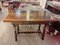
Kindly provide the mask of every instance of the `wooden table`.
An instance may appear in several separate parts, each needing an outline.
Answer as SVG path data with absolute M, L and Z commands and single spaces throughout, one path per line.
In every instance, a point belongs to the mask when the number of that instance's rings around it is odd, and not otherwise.
M 45 33 L 45 29 L 48 23 L 50 22 L 57 21 L 53 19 L 52 20 L 50 15 L 49 17 L 50 14 L 47 14 L 48 12 L 44 10 L 40 9 L 40 11 L 30 11 L 30 13 L 28 15 L 26 11 L 21 11 L 20 15 L 17 16 L 15 13 L 15 11 L 14 11 L 9 12 L 9 14 L 4 20 L 4 22 L 10 22 L 14 25 L 15 29 L 15 39 L 17 42 L 17 35 L 20 33 L 34 33 L 38 33 L 42 35 L 42 40 L 44 40 Z M 34 24 L 32 25 L 37 24 L 39 25 L 38 30 L 37 32 L 36 31 L 32 32 L 19 32 L 19 25 L 23 25 L 23 24 L 27 25 L 30 24 Z M 40 25 L 43 24 L 45 25 L 42 33 L 40 30 Z

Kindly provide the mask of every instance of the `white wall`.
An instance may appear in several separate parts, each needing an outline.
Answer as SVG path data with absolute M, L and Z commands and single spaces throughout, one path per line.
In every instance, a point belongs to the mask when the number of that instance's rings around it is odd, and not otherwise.
M 48 0 L 40 0 L 40 6 L 43 8 L 45 8 L 46 2 Z

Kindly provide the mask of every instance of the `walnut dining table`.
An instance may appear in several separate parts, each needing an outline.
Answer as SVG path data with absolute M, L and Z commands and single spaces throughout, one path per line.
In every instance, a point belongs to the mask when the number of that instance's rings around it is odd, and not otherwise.
M 41 9 L 38 11 L 34 11 L 34 10 L 27 12 L 29 11 L 21 11 L 19 15 L 16 14 L 16 11 L 10 11 L 9 13 L 4 20 L 4 22 L 11 22 L 13 24 L 15 31 L 14 29 L 15 35 L 15 41 L 17 41 L 17 38 L 18 34 L 23 33 L 36 33 L 41 34 L 41 37 L 43 41 L 45 36 L 45 31 L 46 27 L 49 23 L 50 22 L 57 21 L 55 19 L 51 19 L 51 17 L 48 11 L 44 10 L 45 9 Z M 39 25 L 38 30 L 39 31 L 27 32 L 20 32 L 19 29 L 19 25 L 31 25 L 29 24 L 34 24 L 32 25 L 37 24 Z M 43 32 L 41 32 L 40 27 L 41 24 L 44 24 Z

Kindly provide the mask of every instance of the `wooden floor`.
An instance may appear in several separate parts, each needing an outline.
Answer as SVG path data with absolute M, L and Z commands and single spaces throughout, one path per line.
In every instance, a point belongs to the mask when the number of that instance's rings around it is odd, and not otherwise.
M 41 39 L 38 34 L 22 34 L 18 35 L 18 40 L 19 41 L 15 42 L 14 35 L 14 29 L 12 25 L 10 24 L 12 23 L 6 23 L 2 21 L 0 23 L 0 45 L 60 45 L 60 35 L 58 36 L 51 36 L 47 34 L 46 33 L 45 40 L 41 40 Z

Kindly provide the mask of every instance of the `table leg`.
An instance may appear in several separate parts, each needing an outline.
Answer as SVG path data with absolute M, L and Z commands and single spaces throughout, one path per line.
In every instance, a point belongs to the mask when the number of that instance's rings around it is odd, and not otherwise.
M 17 32 L 19 35 L 19 25 L 17 25 Z
M 44 25 L 44 27 L 42 35 L 42 40 L 44 40 L 45 34 L 46 25 Z
M 40 30 L 40 26 L 39 24 L 38 31 L 38 32 L 42 32 Z
M 17 35 L 15 30 L 15 41 L 17 41 Z
M 15 34 L 15 41 L 17 41 L 17 28 L 15 24 L 15 32 L 14 30 Z

